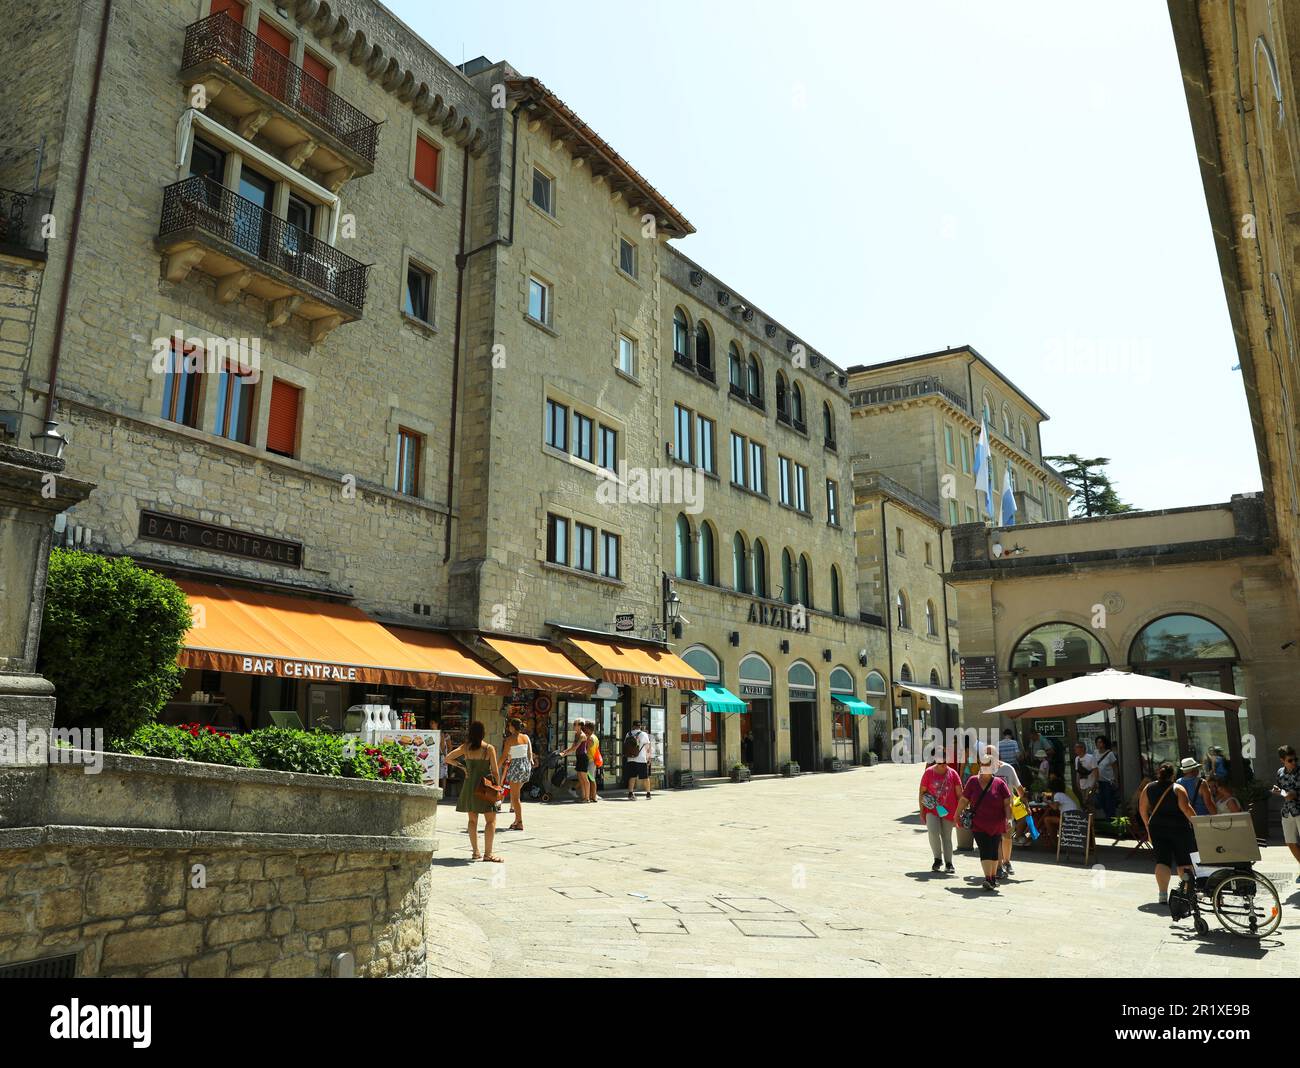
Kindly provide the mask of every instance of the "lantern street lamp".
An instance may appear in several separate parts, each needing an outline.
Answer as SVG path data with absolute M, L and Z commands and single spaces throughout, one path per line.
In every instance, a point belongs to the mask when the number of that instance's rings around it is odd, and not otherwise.
M 46 421 L 42 432 L 36 432 L 31 435 L 34 451 L 50 458 L 61 459 L 67 444 L 67 438 L 57 429 L 59 424 L 54 421 Z

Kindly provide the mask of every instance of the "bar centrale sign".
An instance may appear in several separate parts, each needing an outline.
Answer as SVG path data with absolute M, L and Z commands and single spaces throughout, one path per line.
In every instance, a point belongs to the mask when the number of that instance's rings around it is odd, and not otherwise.
M 303 544 L 295 542 L 146 510 L 140 512 L 138 536 L 143 539 L 187 546 L 294 568 L 302 568 Z

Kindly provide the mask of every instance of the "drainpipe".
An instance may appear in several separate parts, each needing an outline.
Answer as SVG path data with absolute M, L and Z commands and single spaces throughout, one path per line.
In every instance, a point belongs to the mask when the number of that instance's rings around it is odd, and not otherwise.
M 448 513 L 446 522 L 443 563 L 447 564 L 451 559 L 452 545 L 451 513 L 454 490 L 459 375 L 461 352 L 461 325 L 465 268 L 470 257 L 493 246 L 511 247 L 514 240 L 517 181 L 517 153 L 519 112 L 533 103 L 531 97 L 517 105 L 512 114 L 512 144 L 510 190 L 510 218 L 508 238 L 496 237 L 466 253 L 465 246 L 468 206 L 469 148 L 464 147 L 460 228 L 458 252 L 455 262 L 457 271 L 455 321 L 453 343 L 453 365 L 446 496 Z
M 948 611 L 948 585 L 945 578 L 941 585 L 941 593 L 944 610 L 943 617 L 948 679 L 948 686 L 950 690 L 954 689 L 952 669 L 952 661 Z M 946 572 L 946 557 L 943 540 L 943 530 L 941 526 L 939 538 L 941 559 L 940 573 L 942 577 Z
M 889 676 L 887 688 L 889 704 L 889 731 L 892 736 L 893 718 L 895 714 L 895 697 L 894 693 L 895 679 L 893 651 L 893 639 L 892 606 L 888 563 L 889 555 L 885 511 L 886 499 L 882 493 L 881 500 L 880 513 L 884 587 L 884 614 L 887 636 L 887 659 Z
M 55 406 L 55 397 L 72 270 L 78 244 L 80 224 L 99 93 L 113 4 L 113 0 L 106 0 L 100 32 L 85 127 L 83 151 L 79 163 L 76 192 L 70 224 L 69 241 L 57 308 L 44 418 L 47 423 L 52 419 Z

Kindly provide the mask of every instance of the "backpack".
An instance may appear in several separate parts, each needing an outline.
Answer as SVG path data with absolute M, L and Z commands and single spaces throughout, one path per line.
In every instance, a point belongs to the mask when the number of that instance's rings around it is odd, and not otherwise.
M 623 754 L 624 758 L 634 760 L 640 755 L 641 745 L 637 732 L 634 731 L 625 736 L 623 747 Z

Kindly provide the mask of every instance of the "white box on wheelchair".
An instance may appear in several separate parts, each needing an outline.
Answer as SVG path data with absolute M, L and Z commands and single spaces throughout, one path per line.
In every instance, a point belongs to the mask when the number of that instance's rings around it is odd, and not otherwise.
M 1252 818 L 1249 812 L 1242 812 L 1192 817 L 1191 821 L 1195 835 L 1200 864 L 1207 866 L 1223 865 L 1257 861 L 1261 859 Z

